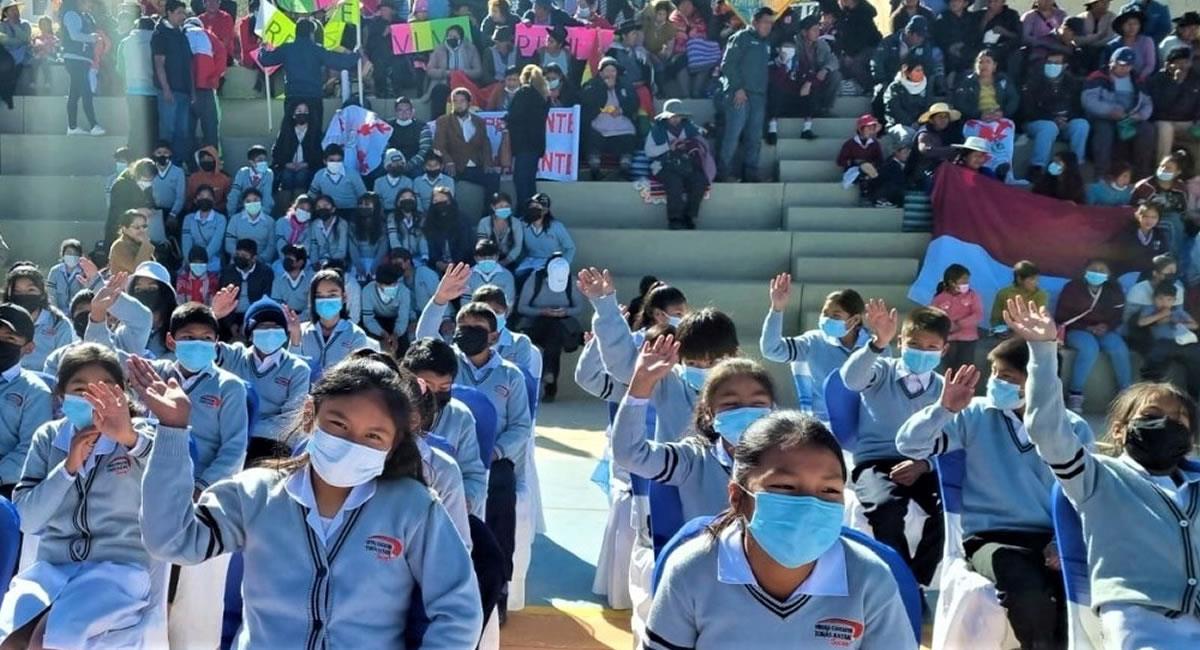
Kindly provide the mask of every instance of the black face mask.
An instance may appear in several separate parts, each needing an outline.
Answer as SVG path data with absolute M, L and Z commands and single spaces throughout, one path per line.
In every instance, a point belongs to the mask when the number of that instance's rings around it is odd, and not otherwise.
M 158 155 L 153 158 L 155 162 L 158 166 L 163 167 L 167 166 L 170 161 L 170 157 L 166 155 Z
M 201 170 L 207 172 L 211 172 L 215 170 L 215 161 L 211 159 L 202 159 L 199 164 Z
M 334 216 L 334 210 L 325 208 L 323 209 L 317 209 L 315 213 L 316 217 L 323 220 L 328 219 Z
M 544 216 L 544 209 L 540 207 L 534 207 L 530 206 L 526 211 L 522 219 L 527 223 L 531 223 L 540 219 Z
M 402 199 L 397 203 L 397 207 L 401 212 L 412 213 L 416 211 L 417 205 L 415 199 Z
M 16 294 L 9 296 L 9 301 L 22 307 L 31 313 L 44 307 L 44 298 L 43 294 Z
M 1177 275 L 1175 272 L 1170 274 L 1166 274 L 1162 277 L 1162 281 L 1165 282 L 1174 283 L 1177 279 Z
M 302 267 L 302 263 L 294 259 L 289 258 L 285 258 L 282 263 L 284 270 L 290 273 Z
M 1167 474 L 1181 463 L 1187 454 L 1192 450 L 1193 438 L 1192 432 L 1180 422 L 1170 417 L 1135 419 L 1129 423 L 1126 430 L 1125 449 L 1131 458 L 1152 474 L 1162 475 Z
M 195 201 L 195 206 L 198 211 L 205 212 L 210 211 L 214 208 L 214 203 L 213 199 L 209 198 L 200 198 Z
M 370 225 L 370 220 L 374 218 L 375 214 L 375 209 L 368 207 L 360 207 L 358 210 L 358 215 L 365 225 Z
M 77 314 L 72 317 L 73 327 L 76 333 L 81 339 L 84 337 L 85 331 L 90 319 L 90 312 L 85 311 Z
M 485 328 L 476 326 L 466 326 L 460 325 L 455 331 L 453 337 L 453 342 L 463 354 L 469 357 L 473 357 L 485 351 L 488 347 L 489 332 Z
M 154 288 L 145 288 L 141 289 L 137 289 L 132 292 L 132 296 L 152 311 L 157 309 L 160 305 L 161 301 L 159 291 Z
M 306 125 L 308 121 L 308 114 L 296 114 L 293 118 L 294 123 L 298 125 Z
M 441 173 L 440 169 L 435 170 L 431 170 L 427 169 L 425 173 L 428 178 L 432 180 L 437 178 Z
M 435 400 L 439 413 L 444 410 L 451 399 L 451 393 L 448 391 L 444 392 L 435 392 L 434 395 Z
M 21 347 L 14 343 L 4 341 L 0 341 L 0 367 L 6 370 L 17 364 L 21 357 Z
M 234 257 L 234 263 L 237 268 L 244 271 L 250 269 L 253 265 L 253 260 L 249 258 L 241 257 Z

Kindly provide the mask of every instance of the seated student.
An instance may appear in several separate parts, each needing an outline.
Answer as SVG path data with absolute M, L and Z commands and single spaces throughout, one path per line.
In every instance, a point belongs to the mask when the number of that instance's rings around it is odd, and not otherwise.
M 386 151 L 383 158 L 384 174 L 374 180 L 372 188 L 379 198 L 385 212 L 391 214 L 395 208 L 397 197 L 401 191 L 412 189 L 412 181 L 406 174 L 407 164 L 404 154 L 397 149 L 391 148 Z
M 1013 283 L 1000 289 L 997 293 L 991 311 L 990 325 L 994 329 L 999 329 L 1004 326 L 1003 311 L 1007 304 L 1008 299 L 1016 297 L 1028 302 L 1032 301 L 1040 307 L 1046 307 L 1049 302 L 1049 295 L 1047 291 L 1039 287 L 1040 275 L 1040 269 L 1032 262 L 1023 260 L 1016 263 L 1013 267 Z
M 1186 181 L 1182 173 L 1185 165 L 1191 167 L 1191 156 L 1184 150 L 1166 157 L 1162 160 L 1154 175 L 1142 179 L 1135 184 L 1130 199 L 1131 204 L 1149 203 L 1158 208 L 1160 228 L 1165 231 L 1166 239 L 1172 253 L 1179 257 L 1186 254 L 1187 235 L 1184 220 L 1188 210 L 1188 199 Z
M 87 316 L 80 333 L 80 324 L 77 320 L 74 327 L 83 341 L 101 343 L 116 350 L 130 354 L 145 354 L 154 325 L 154 312 L 131 292 L 133 283 L 126 273 L 115 273 L 95 292 L 87 306 Z M 47 369 L 53 358 L 57 370 L 61 355 L 56 359 L 57 352 L 47 359 Z M 73 320 L 79 317 L 73 308 Z
M 1133 212 L 1133 221 L 1125 230 L 1114 236 L 1114 243 L 1119 253 L 1126 258 L 1129 270 L 1146 271 L 1152 269 L 1154 257 L 1164 254 L 1171 254 L 1170 237 L 1160 225 L 1160 208 L 1154 204 L 1149 202 L 1140 202 Z
M 511 272 L 502 265 L 499 260 L 501 253 L 499 248 L 492 239 L 479 239 L 475 245 L 475 264 L 472 269 L 465 296 L 476 291 L 482 286 L 489 285 L 500 287 L 504 293 L 505 304 L 514 305 L 517 298 L 515 280 Z
M 802 129 L 799 137 L 807 140 L 818 137 L 813 131 L 813 117 L 827 115 L 838 93 L 842 79 L 839 60 L 832 50 L 830 42 L 821 37 L 820 13 L 813 13 L 799 20 L 794 41 L 781 43 L 779 57 L 768 66 L 768 96 L 769 134 L 777 131 L 778 118 L 803 118 Z
M 446 188 L 452 196 L 455 191 L 455 183 L 453 178 L 443 173 L 443 160 L 441 155 L 435 151 L 431 151 L 424 161 L 424 174 L 413 179 L 412 187 L 417 197 L 417 210 L 423 214 L 429 210 L 434 190 L 438 188 Z
M 243 552 L 245 572 L 242 625 L 237 647 L 302 647 L 309 639 L 336 639 L 355 647 L 403 647 L 412 593 L 420 593 L 428 626 L 424 636 L 450 648 L 470 648 L 478 642 L 482 624 L 480 597 L 468 554 L 447 513 L 422 482 L 420 457 L 413 432 L 414 412 L 398 374 L 377 360 L 354 359 L 332 368 L 312 390 L 306 408 L 310 413 L 291 434 L 309 438 L 305 454 L 276 461 L 266 468 L 247 470 L 203 493 L 194 505 L 185 476 L 189 468 L 188 394 L 156 378 L 146 364 L 136 364 L 135 385 L 160 421 L 146 472 L 142 514 L 146 547 L 153 555 L 175 563 L 196 564 L 226 552 Z M 324 585 L 331 595 L 311 611 L 312 585 Z M 333 563 L 313 548 L 350 548 Z
M 346 265 L 342 260 L 325 260 L 319 270 L 331 269 L 337 271 L 345 281 L 345 295 L 347 318 L 353 323 L 357 324 L 361 323 L 362 285 L 352 276 L 347 276 Z M 368 347 L 375 348 L 374 339 L 367 337 Z
M 1085 199 L 1088 205 L 1113 206 L 1124 206 L 1129 205 L 1132 194 L 1132 167 L 1127 161 L 1115 161 L 1107 174 L 1099 177 L 1092 183 L 1087 186 Z
M 1050 496 L 1055 476 L 1037 455 L 1024 424 L 1029 355 L 1025 340 L 1009 337 L 987 355 L 992 368 L 985 397 L 973 397 L 981 372 L 969 364 L 948 370 L 940 401 L 917 412 L 897 431 L 897 450 L 911 458 L 924 458 L 965 449 L 966 463 L 963 479 L 963 546 L 972 569 L 993 582 L 1019 644 L 1024 648 L 1065 647 L 1066 637 L 1065 597 L 1056 557 Z M 1090 447 L 1094 437 L 1086 421 L 1071 412 L 1064 421 L 1083 445 Z
M 469 223 L 450 190 L 444 187 L 436 187 L 433 192 L 428 212 L 422 223 L 422 231 L 428 243 L 430 257 L 427 263 L 443 273 L 452 264 L 458 262 L 467 262 L 472 258 L 474 240 Z
M 738 441 L 747 427 L 773 410 L 776 400 L 774 385 L 766 371 L 754 361 L 737 358 L 726 359 L 713 367 L 700 393 L 689 435 L 676 442 L 660 443 L 648 438 L 646 429 L 647 409 L 656 385 L 677 366 L 679 345 L 670 334 L 642 345 L 631 383 L 613 422 L 611 446 L 613 462 L 629 472 L 659 483 L 679 487 L 684 521 L 719 513 L 725 507 L 730 473 L 733 467 L 732 455 Z
M 1189 395 L 1200 395 L 1200 346 L 1197 342 L 1196 331 L 1200 326 L 1184 309 L 1181 302 L 1176 302 L 1176 294 L 1179 288 L 1175 282 L 1166 280 L 1153 285 L 1153 304 L 1140 307 L 1136 313 L 1136 326 L 1147 331 L 1150 339 L 1141 373 L 1143 379 L 1149 381 L 1163 381 L 1170 364 L 1176 362 L 1183 366 L 1186 378 L 1186 388 Z
M 389 250 L 389 243 L 384 230 L 384 214 L 379 195 L 372 192 L 368 192 L 359 198 L 357 210 L 351 220 L 348 228 L 350 239 L 348 246 L 350 266 L 355 277 L 363 283 L 369 282 L 373 276 L 376 268 L 384 262 Z
M 311 373 L 307 363 L 286 349 L 289 321 L 284 308 L 273 300 L 264 297 L 252 303 L 245 311 L 242 333 L 251 344 L 218 342 L 216 362 L 219 367 L 238 377 L 254 389 L 258 397 L 257 417 L 249 433 L 246 456 L 246 467 L 260 459 L 270 457 L 285 457 L 291 455 L 291 448 L 284 444 L 283 438 L 301 411 L 308 394 Z M 214 315 L 221 320 L 231 315 L 239 300 L 239 289 L 231 285 L 221 290 L 212 302 Z
M 61 261 L 52 266 L 46 278 L 46 284 L 47 290 L 51 297 L 51 304 L 63 312 L 69 311 L 72 297 L 79 291 L 91 286 L 80 262 L 83 252 L 82 246 L 79 239 L 64 239 L 60 246 Z M 99 277 L 91 278 L 94 282 Z
M 301 320 L 307 320 L 309 316 L 309 294 L 313 271 L 309 268 L 307 252 L 303 245 L 288 245 L 283 248 L 281 261 L 282 271 L 274 275 L 270 293 L 272 299 L 295 312 Z
M 655 441 L 673 442 L 682 438 L 691 423 L 694 407 L 709 370 L 722 360 L 740 354 L 736 328 L 728 315 L 711 308 L 687 313 L 675 328 L 680 347 L 680 366 L 656 385 L 652 399 L 656 412 Z M 579 271 L 578 290 L 590 300 L 595 311 L 592 329 L 605 367 L 615 380 L 627 384 L 632 378 L 634 365 L 638 353 L 634 337 L 619 310 L 610 273 L 592 268 Z
M 881 128 L 878 121 L 872 114 L 865 114 L 856 119 L 856 134 L 843 143 L 836 160 L 837 165 L 844 170 L 843 178 L 853 177 L 859 188 L 860 204 L 869 205 L 875 203 L 870 197 L 879 175 L 879 171 L 883 164 L 882 150 L 879 143 L 875 138 Z
M 1102 349 L 1108 356 L 1119 388 L 1123 390 L 1132 384 L 1132 372 L 1129 351 L 1126 343 L 1117 330 L 1121 324 L 1123 301 L 1124 297 L 1118 282 L 1111 277 L 1109 265 L 1103 260 L 1095 259 L 1089 261 L 1081 278 L 1071 279 L 1060 292 L 1054 315 L 1066 330 L 1066 345 L 1076 351 L 1067 401 L 1070 410 L 1081 414 L 1084 402 L 1083 389 Z
M 308 240 L 308 232 L 311 227 L 311 221 L 313 214 L 313 199 L 305 194 L 300 194 L 295 198 L 291 207 L 286 214 L 274 223 L 274 247 L 282 258 L 284 247 L 289 245 L 298 246 L 304 246 Z
M 273 263 L 276 258 L 275 236 L 276 222 L 269 212 L 264 212 L 264 196 L 258 189 L 248 188 L 241 193 L 242 200 L 241 211 L 231 213 L 224 239 L 224 252 L 229 257 L 234 257 L 237 241 L 241 239 L 250 239 L 257 242 L 260 260 L 269 265 Z
M 220 212 L 225 207 L 231 184 L 231 177 L 221 169 L 220 154 L 217 147 L 205 145 L 198 149 L 193 156 L 196 163 L 194 170 L 188 176 L 185 188 L 187 197 L 194 197 L 200 185 L 207 185 L 213 188 L 215 204 Z M 193 209 L 190 203 L 184 210 Z
M 553 254 L 560 253 L 570 264 L 574 261 L 576 246 L 565 225 L 551 211 L 552 200 L 548 194 L 540 192 L 532 196 L 522 215 L 523 227 L 523 258 L 514 273 L 520 283 L 531 273 L 543 267 Z
M 1154 290 L 1159 283 L 1167 282 L 1176 287 L 1175 304 L 1181 307 L 1184 303 L 1185 295 L 1184 286 L 1178 275 L 1178 265 L 1176 259 L 1167 253 L 1153 258 L 1153 266 L 1148 277 L 1135 283 L 1125 294 L 1125 301 L 1122 316 L 1122 325 L 1127 327 L 1132 319 L 1136 318 L 1143 307 L 1154 306 Z
M 419 259 L 428 260 L 430 256 L 428 243 L 423 232 L 423 215 L 418 212 L 416 193 L 410 188 L 404 188 L 397 193 L 394 202 L 382 204 L 389 215 L 385 222 L 385 227 L 389 249 L 403 248 L 414 252 Z
M 857 448 L 852 451 L 855 465 L 852 476 L 853 487 L 876 539 L 892 547 L 908 563 L 920 585 L 929 585 L 941 559 L 944 531 L 938 480 L 931 463 L 923 459 L 907 459 L 896 449 L 896 433 L 908 418 L 923 408 L 936 402 L 943 386 L 942 377 L 935 371 L 946 349 L 952 325 L 946 314 L 935 308 L 919 307 L 909 312 L 899 333 L 901 354 L 898 359 L 883 355 L 897 335 L 898 315 L 881 300 L 872 300 L 867 303 L 864 322 L 872 337 L 868 344 L 852 353 L 840 371 L 846 388 L 861 394 L 861 401 Z M 913 500 L 928 515 L 916 551 L 911 553 L 905 535 L 905 516 Z
M 29 313 L 34 323 L 34 331 L 31 340 L 33 348 L 21 358 L 21 363 L 24 368 L 35 371 L 41 371 L 46 358 L 50 353 L 75 341 L 75 335 L 71 321 L 57 308 L 50 304 L 45 281 L 40 271 L 30 263 L 20 262 L 8 272 L 5 287 L 5 302 L 19 305 Z
M 1071 202 L 1081 205 L 1085 203 L 1085 191 L 1078 161 L 1073 152 L 1063 151 L 1053 155 L 1050 161 L 1041 175 L 1036 178 L 1032 191 L 1036 194 Z
M 0 375 L 5 381 L 0 386 L 0 403 L 10 407 L 0 409 L 0 495 L 10 498 L 21 473 L 34 431 L 52 418 L 51 392 L 36 373 L 42 369 L 27 370 L 21 360 L 34 351 L 35 324 L 33 319 L 25 308 L 17 304 L 6 302 L 0 304 Z
M 222 271 L 220 281 L 221 287 L 234 286 L 238 288 L 237 301 L 232 315 L 234 319 L 232 325 L 236 338 L 240 338 L 239 332 L 242 320 L 250 305 L 269 295 L 274 282 L 274 274 L 266 264 L 259 263 L 257 245 L 254 239 L 243 239 L 238 241 L 232 263 Z
M 359 197 L 367 191 L 361 176 L 357 173 L 355 164 L 347 167 L 344 162 L 344 151 L 341 145 L 331 144 L 324 148 L 325 166 L 314 173 L 308 192 L 312 196 L 329 196 L 338 209 L 348 210 L 356 207 Z
M 304 244 L 309 252 L 310 262 L 315 270 L 320 268 L 328 261 L 338 261 L 344 266 L 349 256 L 350 244 L 350 236 L 348 224 L 339 215 L 332 197 L 325 195 L 315 195 L 313 216 L 317 219 L 307 227 L 307 236 Z M 357 197 L 352 206 L 357 206 Z
M 289 320 L 289 352 L 301 356 L 318 376 L 345 358 L 356 349 L 367 346 L 367 335 L 359 326 L 349 319 L 346 304 L 346 285 L 343 275 L 335 270 L 328 269 L 316 272 L 309 285 L 309 319 L 301 325 Z
M 411 293 L 414 319 L 419 318 L 420 312 L 430 301 L 435 294 L 440 280 L 438 273 L 428 266 L 413 258 L 411 253 L 407 249 L 399 248 L 393 248 L 389 253 L 389 264 L 398 271 L 406 286 Z
M 770 309 L 764 321 L 760 339 L 760 350 L 764 359 L 780 363 L 792 363 L 801 362 L 807 366 L 807 373 L 798 377 L 799 404 L 802 411 L 810 413 L 823 423 L 829 420 L 824 398 L 824 385 L 829 376 L 840 369 L 850 354 L 866 342 L 866 332 L 861 325 L 865 304 L 859 293 L 851 288 L 835 291 L 827 295 L 823 304 L 817 327 L 797 336 L 785 338 L 782 333 L 784 312 L 790 299 L 791 274 L 781 274 L 772 279 L 770 286 Z
M 896 207 L 903 207 L 905 194 L 909 185 L 909 178 L 907 172 L 908 161 L 913 149 L 912 141 L 906 139 L 897 143 L 892 153 L 882 166 L 877 181 L 872 188 L 869 198 L 874 201 L 874 206 L 883 208 Z
M 435 393 L 428 385 L 409 371 L 400 369 L 394 357 L 384 353 L 361 350 L 354 356 L 375 359 L 394 369 L 404 383 L 408 397 L 419 419 L 419 424 L 414 432 L 420 455 L 424 482 L 433 490 L 444 507 L 468 552 L 472 550 L 471 530 L 465 496 L 465 488 L 461 471 L 453 455 L 433 446 L 428 439 L 438 414 Z
M 184 217 L 181 238 L 181 249 L 189 251 L 195 246 L 201 246 L 208 253 L 208 271 L 220 273 L 222 269 L 222 254 L 227 226 L 227 218 L 215 209 L 214 192 L 210 186 L 200 186 L 192 202 L 195 211 Z
M 543 371 L 539 380 L 544 386 L 543 400 L 551 403 L 556 398 L 562 353 L 572 353 L 582 345 L 582 326 L 577 319 L 583 308 L 582 301 L 577 301 L 570 279 L 570 264 L 557 252 L 549 258 L 543 269 L 537 271 L 524 283 L 516 311 L 519 317 L 518 329 L 526 333 L 543 352 Z
M 841 535 L 844 512 L 843 497 L 847 475 L 841 448 L 831 433 L 815 419 L 787 410 L 761 418 L 746 430 L 734 453 L 734 467 L 727 490 L 728 508 L 702 534 L 678 547 L 666 562 L 647 622 L 647 650 L 669 650 L 687 647 L 816 647 L 830 641 L 822 634 L 845 634 L 857 648 L 917 649 L 903 602 L 890 569 L 874 551 Z
M 38 536 L 37 562 L 14 578 L 0 607 L 0 635 L 6 637 L 5 647 L 141 647 L 146 632 L 148 611 L 157 605 L 149 600 L 151 558 L 142 542 L 139 518 L 142 476 L 153 437 L 153 425 L 140 418 L 133 420 L 122 365 L 113 351 L 91 343 L 76 346 L 64 357 L 57 378 L 56 395 L 63 399 L 64 418 L 51 419 L 48 412 L 33 437 L 13 499 L 20 515 L 22 533 Z
M 363 288 L 362 299 L 362 325 L 368 334 L 379 341 L 383 350 L 397 357 L 402 356 L 409 343 L 410 318 L 413 311 L 411 293 L 401 280 L 399 272 L 393 267 L 385 265 L 379 268 L 374 279 Z
M 274 183 L 274 171 L 270 168 L 269 153 L 266 147 L 257 144 L 250 147 L 247 153 L 248 164 L 243 166 L 237 171 L 229 191 L 227 206 L 227 214 L 236 215 L 243 204 L 245 193 L 252 188 L 257 192 L 261 201 L 261 212 L 269 217 L 273 215 L 274 201 L 273 195 Z
M 178 274 L 176 278 L 176 294 L 185 302 L 191 301 L 203 304 L 209 304 L 212 298 L 220 287 L 218 271 L 210 271 L 208 262 L 209 258 L 207 251 L 201 245 L 193 245 L 188 252 L 187 264 Z
M 983 319 L 982 301 L 978 293 L 973 290 L 969 284 L 970 272 L 966 267 L 958 264 L 951 264 L 944 271 L 942 281 L 938 283 L 931 306 L 944 312 L 951 319 L 951 330 L 946 351 L 943 356 L 942 368 L 947 369 L 974 363 L 976 346 L 980 335 L 979 328 Z
M 1198 475 L 1189 456 L 1196 436 L 1197 412 L 1195 399 L 1169 384 L 1141 383 L 1122 391 L 1111 405 L 1106 438 L 1115 444 L 1119 457 L 1109 457 L 1093 453 L 1071 433 L 1062 399 L 1055 340 L 1056 324 L 1046 311 L 1013 301 L 1005 318 L 1014 334 L 1028 341 L 1031 355 L 1026 393 L 1026 427 L 1040 457 L 1052 469 L 1064 493 L 1080 515 L 1088 553 L 1091 605 L 1099 614 L 1102 638 L 1119 647 L 1189 648 L 1200 635 L 1200 623 L 1193 616 L 1176 614 L 1193 611 L 1194 567 L 1190 553 L 1188 533 L 1197 523 L 1197 508 L 1183 508 L 1175 499 L 1194 501 Z M 1131 557 L 1155 558 L 1152 565 L 1131 566 Z
M 496 314 L 499 336 L 495 348 L 502 358 L 512 363 L 524 371 L 533 373 L 534 369 L 532 365 L 534 344 L 526 334 L 514 331 L 507 326 L 507 315 L 511 309 L 507 294 L 497 285 L 487 284 L 476 289 L 470 296 L 469 302 L 481 303 L 489 307 Z
M 461 473 L 468 513 L 480 519 L 484 518 L 487 496 L 488 472 L 480 456 L 474 416 L 464 403 L 451 397 L 451 387 L 458 370 L 458 362 L 454 350 L 439 339 L 425 338 L 413 342 L 400 361 L 401 367 L 414 375 L 426 384 L 433 394 L 435 411 L 425 430 L 428 434 L 440 437 L 449 443 Z

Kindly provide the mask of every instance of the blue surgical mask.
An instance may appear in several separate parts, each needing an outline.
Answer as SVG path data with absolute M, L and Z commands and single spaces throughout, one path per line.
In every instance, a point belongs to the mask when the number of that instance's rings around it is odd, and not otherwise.
M 76 429 L 83 429 L 92 425 L 93 421 L 93 406 L 84 397 L 72 394 L 68 394 L 63 398 L 62 409 L 63 415 L 67 418 Z
M 269 166 L 267 161 L 259 161 L 254 163 L 254 169 L 256 173 L 261 175 L 264 174 L 269 170 Z
M 390 286 L 380 286 L 379 289 L 380 294 L 386 301 L 390 301 L 394 300 L 398 293 L 399 287 L 398 285 L 394 285 Z
M 498 207 L 494 209 L 494 213 L 496 217 L 505 220 L 509 219 L 511 217 L 512 211 L 511 207 Z
M 1163 169 L 1159 169 L 1156 173 L 1156 177 L 1161 181 L 1166 182 L 1170 182 L 1174 180 L 1177 174 L 1173 172 Z
M 1109 276 L 1107 273 L 1095 271 L 1087 271 L 1084 276 L 1086 283 L 1091 286 L 1099 286 L 1108 281 Z
M 496 324 L 497 332 L 505 332 L 507 325 L 507 318 L 505 314 L 496 314 Z
M 677 328 L 681 323 L 684 317 L 667 314 L 666 316 L 669 326 Z
M 993 376 L 989 380 L 987 386 L 987 398 L 996 407 L 1005 410 L 1011 410 L 1024 406 L 1024 401 L 1020 394 L 1020 386 Z
M 191 340 L 187 341 L 177 341 L 175 353 L 176 358 L 183 368 L 192 373 L 200 372 L 211 367 L 216 358 L 216 347 L 214 342 L 199 340 Z
M 1063 164 L 1057 161 L 1051 161 L 1047 166 L 1046 170 L 1048 174 L 1055 177 L 1059 176 L 1063 173 L 1064 169 Z
M 288 335 L 287 331 L 281 328 L 258 328 L 253 331 L 251 336 L 254 347 L 264 355 L 268 355 L 272 354 L 281 348 L 288 341 Z
M 488 259 L 481 260 L 476 263 L 476 268 L 481 274 L 489 276 L 493 274 L 497 271 L 499 265 L 496 260 Z
M 208 267 L 207 263 L 189 263 L 189 270 L 191 275 L 195 277 L 202 277 L 206 276 Z
M 314 309 L 319 318 L 325 320 L 330 320 L 338 317 L 342 310 L 343 302 L 341 297 L 333 297 L 331 298 L 317 298 L 315 301 Z
M 745 430 L 756 421 L 770 414 L 772 409 L 764 407 L 740 407 L 716 413 L 713 419 L 713 428 L 718 434 L 732 445 L 736 445 L 740 440 Z
M 1064 64 L 1052 63 L 1044 63 L 1043 69 L 1045 76 L 1049 79 L 1056 79 L 1061 75 L 1064 69 Z
M 762 492 L 753 493 L 755 510 L 747 529 L 755 541 L 774 561 L 787 568 L 794 569 L 816 560 L 837 542 L 841 533 L 844 510 L 843 503 L 826 501 L 812 496 L 799 496 Z
M 823 315 L 819 317 L 819 327 L 823 334 L 832 338 L 839 339 L 845 336 L 848 332 L 846 321 L 829 317 Z
M 700 391 L 703 386 L 707 376 L 708 369 L 698 368 L 684 364 L 680 364 L 680 375 L 684 382 L 695 391 Z
M 348 488 L 367 483 L 381 475 L 387 460 L 387 452 L 369 447 L 332 435 L 318 428 L 305 446 L 313 469 L 326 483 L 336 487 Z
M 935 369 L 941 361 L 942 353 L 938 351 L 927 351 L 906 347 L 902 353 L 902 363 L 911 373 L 919 375 L 929 372 Z

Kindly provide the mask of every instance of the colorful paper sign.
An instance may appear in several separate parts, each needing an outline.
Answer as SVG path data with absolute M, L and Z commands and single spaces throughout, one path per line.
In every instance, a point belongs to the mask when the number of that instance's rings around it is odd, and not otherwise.
M 395 24 L 390 27 L 391 31 L 393 50 L 396 54 L 407 54 L 431 51 L 443 42 L 447 30 L 452 26 L 458 25 L 462 30 L 465 42 L 471 42 L 471 32 L 469 19 L 463 15 L 458 17 L 430 20 L 411 23 Z
M 790 6 L 792 8 L 795 19 L 800 19 L 819 10 L 819 2 L 802 2 L 794 3 L 789 0 L 729 0 L 729 4 L 746 25 L 751 25 L 754 13 L 761 7 L 766 6 L 775 11 L 776 15 L 780 14 Z
M 595 52 L 604 53 L 614 40 L 614 30 L 591 27 L 567 27 L 567 48 L 576 60 L 589 60 Z M 515 32 L 515 43 L 522 57 L 532 57 L 536 51 L 545 44 L 550 27 L 542 25 L 517 24 Z

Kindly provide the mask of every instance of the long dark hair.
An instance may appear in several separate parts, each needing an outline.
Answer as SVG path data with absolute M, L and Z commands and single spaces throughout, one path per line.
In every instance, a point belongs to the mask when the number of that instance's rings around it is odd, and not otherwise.
M 654 314 L 656 310 L 666 311 L 667 307 L 680 304 L 685 304 L 687 300 L 683 292 L 677 288 L 663 283 L 659 283 L 643 295 L 639 311 L 635 317 L 632 329 L 636 330 L 648 327 L 655 323 Z
M 943 278 L 937 285 L 935 291 L 939 294 L 953 287 L 959 279 L 970 275 L 969 269 L 961 264 L 954 263 L 946 267 L 943 274 Z
M 344 319 L 348 318 L 346 287 L 344 276 L 337 269 L 329 268 L 318 271 L 311 280 L 309 290 L 309 300 L 310 322 L 317 325 L 321 320 L 316 311 L 315 304 L 317 290 L 320 283 L 327 281 L 335 283 L 342 290 L 342 295 L 343 305 L 339 316 Z
M 770 375 L 762 365 L 757 362 L 746 358 L 736 357 L 727 359 L 717 364 L 709 371 L 693 414 L 693 426 L 696 435 L 709 445 L 714 443 L 721 437 L 713 428 L 712 403 L 716 392 L 725 383 L 733 378 L 746 377 L 758 382 L 768 393 L 773 404 L 778 401 L 774 383 Z
M 371 215 L 365 215 L 360 212 L 356 213 L 353 223 L 355 239 L 360 243 L 364 242 L 373 243 L 378 242 L 384 231 L 382 202 L 378 194 L 372 191 L 368 191 L 357 200 L 361 203 L 368 202 L 372 211 Z

